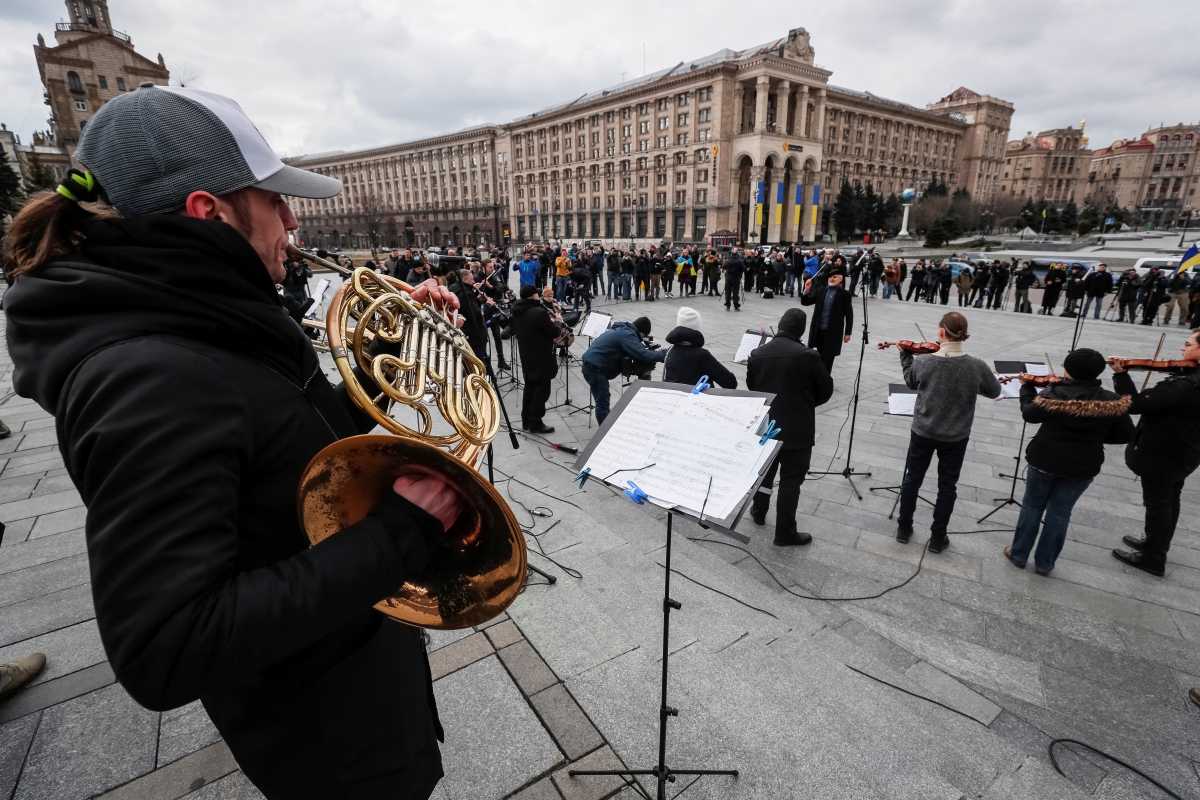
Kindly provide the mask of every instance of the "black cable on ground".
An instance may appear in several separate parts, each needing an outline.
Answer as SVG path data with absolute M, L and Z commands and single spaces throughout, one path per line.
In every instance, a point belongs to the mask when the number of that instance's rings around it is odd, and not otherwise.
M 854 389 L 849 398 L 846 405 L 846 412 L 843 420 L 839 428 L 836 436 L 834 452 L 826 468 L 825 473 L 814 477 L 805 477 L 809 481 L 818 481 L 832 474 L 838 474 L 830 472 L 834 463 L 836 462 L 840 448 L 841 439 L 846 425 L 850 421 L 854 395 L 859 391 L 859 385 L 861 377 L 861 372 L 856 377 Z M 810 469 L 809 476 L 813 473 Z
M 740 550 L 752 558 L 783 591 L 800 599 L 814 600 L 830 602 L 845 602 L 877 599 L 910 583 L 919 575 L 928 551 L 928 541 L 924 547 L 916 568 L 912 574 L 902 582 L 871 595 L 850 597 L 828 597 L 797 592 L 786 586 L 766 564 L 747 548 L 730 542 L 704 537 L 686 537 L 689 541 L 705 543 L 714 543 Z M 981 530 L 947 532 L 947 535 L 959 535 L 1002 532 L 1011 533 L 1013 529 L 979 529 Z
M 1182 800 L 1181 796 L 1175 793 L 1142 771 L 1115 756 L 1078 740 L 1069 738 L 1056 738 L 1049 743 L 1047 751 L 1053 767 L 1059 775 L 1070 781 L 1070 777 L 1063 771 L 1057 759 L 1055 748 L 1060 745 L 1069 744 L 1077 745 L 1108 760 L 1113 762 L 1144 779 L 1175 800 Z M 942 708 L 972 721 L 986 728 L 990 727 L 978 719 L 929 697 L 914 692 L 845 664 L 846 668 L 860 675 L 912 697 L 919 699 Z
M 1055 746 L 1065 744 L 1073 744 L 1081 747 L 1121 766 L 1127 770 L 1139 776 L 1156 787 L 1168 796 L 1177 800 L 1182 800 L 1181 796 L 1175 793 L 1145 773 L 1122 760 L 1114 756 L 1085 743 L 1071 738 L 1056 738 L 1048 744 L 1048 752 L 1051 762 L 1057 772 L 1065 778 L 1070 779 L 1062 770 L 1056 758 Z
M 740 599 L 693 578 L 690 576 L 673 568 L 672 567 L 671 572 L 687 581 L 733 601 L 747 608 L 764 614 L 778 620 L 778 616 L 767 610 L 760 608 Z M 659 567 L 663 567 L 664 564 L 656 562 Z

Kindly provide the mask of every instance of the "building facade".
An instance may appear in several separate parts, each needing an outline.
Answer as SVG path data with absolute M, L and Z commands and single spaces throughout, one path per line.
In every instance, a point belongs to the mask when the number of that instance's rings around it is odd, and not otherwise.
M 1081 182 L 1086 179 L 1092 154 L 1088 147 L 1088 141 L 1082 126 L 1078 129 L 1070 127 L 1042 131 L 1007 143 L 999 190 L 1022 199 L 1057 203 L 1080 202 L 1081 198 L 1078 194 Z
M 1200 214 L 1200 200 L 1197 195 L 1200 184 L 1200 124 L 1178 124 L 1150 129 L 1135 139 L 1120 139 L 1092 153 L 1085 176 L 1080 177 L 1078 193 L 1086 203 L 1101 207 L 1115 206 L 1139 210 L 1142 225 L 1168 226 Z
M 55 45 L 48 45 L 39 33 L 34 51 L 40 77 L 45 90 L 45 103 L 50 106 L 50 133 L 55 143 L 72 153 L 86 124 L 104 102 L 121 93 L 134 90 L 144 81 L 167 86 L 170 74 L 160 53 L 155 61 L 136 53 L 130 36 L 112 27 L 107 0 L 66 0 L 69 22 L 56 24 Z
M 288 162 L 344 178 L 349 198 L 300 202 L 301 238 L 311 243 L 331 236 L 341 243 L 370 240 L 366 226 L 394 231 L 398 237 L 383 236 L 384 244 L 468 244 L 468 235 L 529 240 L 700 241 L 717 232 L 748 242 L 811 241 L 828 230 L 828 210 L 843 180 L 872 187 L 882 193 L 922 187 L 935 179 L 987 200 L 998 186 L 1012 104 L 962 88 L 924 109 L 828 84 L 832 72 L 816 65 L 808 31 L 798 28 L 766 44 L 739 51 L 726 49 L 502 124 L 390 147 L 292 159 Z M 471 146 L 490 166 L 464 176 L 461 159 Z M 383 209 L 367 206 L 367 197 L 383 198 Z

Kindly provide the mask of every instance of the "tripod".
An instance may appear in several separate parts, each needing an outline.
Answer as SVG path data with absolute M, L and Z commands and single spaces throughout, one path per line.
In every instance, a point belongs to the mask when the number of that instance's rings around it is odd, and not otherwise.
M 666 800 L 666 783 L 674 783 L 678 775 L 726 775 L 737 777 L 740 773 L 736 770 L 682 770 L 669 768 L 665 762 L 668 717 L 678 716 L 678 710 L 667 704 L 668 679 L 670 654 L 669 645 L 670 614 L 672 610 L 681 610 L 682 604 L 670 597 L 672 534 L 673 512 L 669 510 L 667 517 L 665 561 L 664 568 L 663 623 L 659 723 L 658 762 L 656 766 L 648 769 L 616 770 L 570 770 L 568 774 L 572 777 L 586 775 L 643 776 L 654 776 L 657 781 L 657 800 Z
M 852 467 L 852 457 L 863 363 L 869 334 L 866 287 L 864 283 L 861 287 L 863 321 L 862 326 L 862 336 L 860 344 L 860 356 L 856 373 L 852 403 L 852 414 L 850 435 L 845 468 L 839 472 L 821 471 L 809 471 L 809 475 L 840 475 L 848 481 L 856 497 L 862 502 L 863 498 L 853 479 L 854 476 L 860 476 L 871 477 L 871 472 L 854 471 Z
M 581 412 L 587 413 L 590 427 L 590 412 L 595 408 L 590 399 L 587 405 L 580 406 L 572 402 L 570 395 L 570 385 L 571 363 L 573 357 L 568 348 L 563 348 L 559 354 L 564 374 L 565 398 L 563 402 L 550 406 L 548 410 L 566 407 L 573 409 L 569 414 L 573 414 Z
M 1070 350 L 1073 351 L 1077 348 L 1078 342 L 1081 335 L 1085 320 L 1085 313 L 1081 310 L 1075 320 L 1072 342 Z
M 502 396 L 498 396 L 498 400 L 513 449 L 519 449 L 518 437 L 512 428 L 510 418 Z M 494 484 L 494 455 L 492 443 L 489 441 L 487 449 L 487 458 L 488 478 L 490 483 Z M 527 571 L 532 572 L 540 576 L 550 584 L 556 583 L 556 577 L 532 565 L 527 563 Z M 487 369 L 489 379 L 495 389 L 497 383 L 496 376 L 489 358 L 483 359 Z
M 1014 505 L 1021 509 L 1022 505 L 1015 497 L 1015 489 L 1023 452 L 1023 444 L 1028 424 L 1023 420 L 1017 453 L 1014 459 L 1017 463 L 1014 473 L 1008 477 L 1012 478 L 1009 497 L 1003 498 L 994 498 L 994 502 L 1000 503 L 994 509 L 978 520 L 977 525 L 982 523 L 1000 510 L 1010 505 Z

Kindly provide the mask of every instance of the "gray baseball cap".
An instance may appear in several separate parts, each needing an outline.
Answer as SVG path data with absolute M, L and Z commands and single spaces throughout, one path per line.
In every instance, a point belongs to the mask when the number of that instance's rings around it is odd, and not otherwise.
M 328 198 L 342 190 L 340 180 L 284 164 L 236 102 L 228 98 L 201 90 L 143 84 L 139 89 L 110 99 L 87 125 L 75 155 L 77 160 L 95 175 L 108 200 L 124 217 L 180 210 L 189 194 L 201 190 L 220 196 L 249 187 L 305 198 Z

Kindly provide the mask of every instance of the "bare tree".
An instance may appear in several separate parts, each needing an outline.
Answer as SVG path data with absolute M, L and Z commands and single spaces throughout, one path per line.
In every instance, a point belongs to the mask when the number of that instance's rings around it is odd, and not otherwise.
M 372 192 L 364 196 L 361 215 L 371 248 L 372 258 L 376 257 L 383 233 L 387 217 L 386 208 L 378 195 Z

